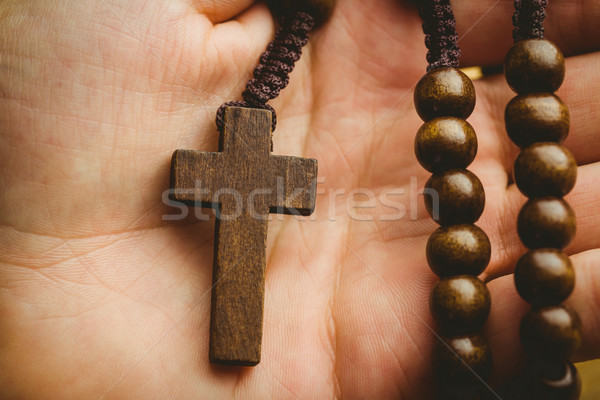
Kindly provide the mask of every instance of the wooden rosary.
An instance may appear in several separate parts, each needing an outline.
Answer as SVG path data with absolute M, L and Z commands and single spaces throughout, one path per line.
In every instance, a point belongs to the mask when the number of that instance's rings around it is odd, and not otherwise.
M 268 4 L 280 20 L 279 30 L 262 57 L 240 100 L 223 104 L 216 115 L 220 135 L 218 153 L 178 150 L 173 154 L 171 178 L 172 199 L 194 206 L 214 208 L 216 213 L 209 361 L 219 364 L 253 366 L 260 362 L 266 254 L 267 217 L 269 213 L 310 215 L 315 207 L 317 160 L 271 155 L 271 134 L 276 126 L 276 112 L 266 103 L 288 85 L 290 74 L 313 28 L 325 22 L 335 6 L 335 0 L 269 0 Z M 507 398 L 532 399 L 578 399 L 580 386 L 576 368 L 568 361 L 581 342 L 581 322 L 575 311 L 561 304 L 574 290 L 574 271 L 569 259 L 562 251 L 575 235 L 575 215 L 563 198 L 574 186 L 578 168 L 571 153 L 560 145 L 569 131 L 569 110 L 554 93 L 564 79 L 564 59 L 558 47 L 542 37 L 546 0 L 515 0 L 514 45 L 506 56 L 505 73 L 509 86 L 518 94 L 506 107 L 506 129 L 511 140 L 522 149 L 514 165 L 515 184 L 529 199 L 518 216 L 518 235 L 529 250 L 518 262 L 515 271 L 515 282 L 519 295 L 533 306 L 520 325 L 521 342 L 531 361 L 522 376 L 499 391 Z M 424 205 L 440 226 L 430 237 L 425 250 L 429 267 L 440 279 L 432 288 L 429 307 L 442 336 L 434 349 L 434 369 L 442 399 L 472 399 L 490 396 L 485 382 L 492 370 L 492 354 L 480 331 L 490 313 L 491 299 L 486 285 L 477 278 L 486 268 L 491 258 L 491 244 L 485 232 L 475 225 L 484 210 L 485 194 L 481 181 L 467 169 L 477 154 L 477 137 L 472 126 L 466 121 L 475 108 L 476 95 L 472 81 L 458 69 L 460 53 L 450 0 L 422 0 L 418 2 L 429 52 L 427 73 L 417 84 L 414 95 L 416 111 L 425 123 L 418 131 L 415 142 L 416 159 L 432 174 L 425 187 L 438 194 L 439 206 L 427 195 Z M 230 218 L 237 206 L 242 213 Z M 228 189 L 240 195 L 240 201 Z
M 465 120 L 475 108 L 475 91 L 471 80 L 458 69 L 460 53 L 453 14 L 449 0 L 427 0 L 419 3 L 428 50 L 428 72 L 417 85 L 414 96 L 417 113 L 426 122 L 418 132 L 415 141 L 416 156 L 423 167 L 434 174 L 425 185 L 439 194 L 439 210 L 435 209 L 431 196 L 425 198 L 426 208 L 441 226 L 430 236 L 426 251 L 429 267 L 441 278 L 431 290 L 430 309 L 444 339 L 434 349 L 434 366 L 442 399 L 500 398 L 505 399 L 579 399 L 581 386 L 577 370 L 569 360 L 581 343 L 581 322 L 577 312 L 561 304 L 569 297 L 574 287 L 574 269 L 569 259 L 562 251 L 575 236 L 576 224 L 574 212 L 562 198 L 575 186 L 577 165 L 571 153 L 560 144 L 568 135 L 570 119 L 567 107 L 554 93 L 562 83 L 565 71 L 564 57 L 555 44 L 543 38 L 546 0 L 516 0 L 513 21 L 515 43 L 506 57 L 504 69 L 507 82 L 518 95 L 507 104 L 505 117 L 508 136 L 522 150 L 514 164 L 514 180 L 520 191 L 529 198 L 519 214 L 517 224 L 519 238 L 529 250 L 517 263 L 514 276 L 518 294 L 533 306 L 522 320 L 520 331 L 521 343 L 530 360 L 522 375 L 499 390 L 500 395 L 486 387 L 485 382 L 491 372 L 492 358 L 488 345 L 479 332 L 490 312 L 490 295 L 485 285 L 477 277 L 486 267 L 490 259 L 490 243 L 485 233 L 474 225 L 484 211 L 485 195 L 480 180 L 465 168 L 473 161 L 477 150 L 477 140 L 474 130 Z
M 312 29 L 326 21 L 334 6 L 335 0 L 273 0 L 268 2 L 271 8 L 280 18 L 280 26 L 273 40 L 263 54 L 242 96 L 244 100 L 225 103 L 218 109 L 216 121 L 220 134 L 219 151 L 212 153 L 179 149 L 173 154 L 171 172 L 171 199 L 192 206 L 214 208 L 216 213 L 209 357 L 211 363 L 229 365 L 254 366 L 260 362 L 262 334 L 268 214 L 275 213 L 310 215 L 315 207 L 317 168 L 317 160 L 271 155 L 272 144 L 271 135 L 276 126 L 276 112 L 267 102 L 275 97 L 289 84 L 289 76 Z

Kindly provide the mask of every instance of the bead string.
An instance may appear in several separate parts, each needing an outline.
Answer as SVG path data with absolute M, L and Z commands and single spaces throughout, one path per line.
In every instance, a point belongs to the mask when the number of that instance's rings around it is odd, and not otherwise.
M 570 120 L 567 106 L 554 93 L 560 86 L 564 78 L 564 57 L 556 45 L 543 38 L 546 0 L 515 0 L 514 43 L 505 60 L 505 74 L 508 84 L 518 94 L 506 107 L 506 127 L 509 138 L 522 149 L 515 162 L 514 171 L 515 182 L 520 191 L 529 199 L 519 214 L 517 228 L 520 239 L 529 250 L 517 263 L 515 270 L 515 282 L 519 295 L 532 306 L 521 322 L 520 336 L 523 349 L 531 358 L 522 376 L 514 382 L 507 385 L 506 398 L 557 399 L 579 399 L 581 384 L 576 368 L 568 360 L 581 344 L 581 320 L 576 311 L 562 304 L 572 293 L 575 282 L 573 266 L 567 255 L 562 251 L 574 237 L 576 226 L 574 211 L 562 198 L 573 189 L 577 174 L 577 164 L 571 153 L 560 144 L 568 134 Z
M 449 0 L 426 0 L 419 3 L 419 11 L 424 21 L 423 28 L 426 38 L 428 68 L 426 74 L 415 87 L 415 105 L 417 112 L 425 123 L 418 131 L 415 141 L 416 156 L 423 167 L 433 174 L 424 187 L 431 193 L 436 193 L 439 200 L 438 218 L 432 196 L 425 196 L 425 204 L 429 213 L 441 226 L 429 238 L 426 251 L 429 267 L 440 279 L 432 288 L 430 300 L 431 312 L 441 334 L 441 341 L 435 344 L 433 364 L 442 399 L 474 399 L 485 389 L 493 393 L 485 382 L 491 371 L 492 363 L 490 349 L 480 332 L 490 312 L 491 302 L 489 291 L 483 282 L 477 278 L 489 264 L 491 253 L 490 241 L 485 232 L 473 224 L 481 217 L 485 204 L 485 193 L 480 180 L 467 169 L 475 157 L 477 150 L 477 137 L 473 128 L 466 120 L 475 107 L 475 91 L 472 81 L 458 69 L 460 54 L 455 20 Z
M 253 79 L 249 80 L 242 95 L 243 101 L 232 101 L 222 104 L 217 112 L 216 119 L 217 128 L 222 131 L 224 124 L 224 111 L 226 107 L 231 106 L 266 109 L 271 111 L 273 120 L 272 131 L 276 129 L 277 121 L 276 112 L 267 102 L 277 97 L 281 91 L 289 84 L 289 75 L 293 70 L 296 62 L 300 59 L 303 47 L 307 44 L 310 33 L 315 25 L 315 20 L 308 12 L 298 11 L 291 15 L 282 17 L 280 26 L 277 31 L 274 39 L 269 44 L 266 50 L 261 56 L 258 66 L 254 70 Z

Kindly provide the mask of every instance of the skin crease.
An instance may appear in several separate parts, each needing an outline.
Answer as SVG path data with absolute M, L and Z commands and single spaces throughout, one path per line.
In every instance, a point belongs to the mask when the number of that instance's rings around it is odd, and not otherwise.
M 384 206 L 352 212 L 376 221 L 359 221 L 346 211 L 349 193 L 361 187 L 378 195 L 396 187 L 410 192 L 412 176 L 421 188 L 429 176 L 413 156 L 413 138 L 421 124 L 412 104 L 412 89 L 425 70 L 425 51 L 419 17 L 411 4 L 397 0 L 340 0 L 331 21 L 314 34 L 286 90 L 272 104 L 279 113 L 274 153 L 319 158 L 321 179 L 316 215 L 306 220 L 274 216 L 269 228 L 262 363 L 254 369 L 214 367 L 207 363 L 213 223 L 189 217 L 182 221 L 163 221 L 162 216 L 181 212 L 162 203 L 161 195 L 168 186 L 170 156 L 176 148 L 216 151 L 215 111 L 222 102 L 239 98 L 245 83 L 273 33 L 273 22 L 264 4 L 250 1 L 138 0 L 125 1 L 7 0 L 0 3 L 0 388 L 1 399 L 100 399 L 331 398 L 426 399 L 432 397 L 431 352 L 434 342 L 427 298 L 436 276 L 426 267 L 425 244 L 437 225 L 429 218 L 420 198 L 412 214 L 410 195 L 388 197 L 409 209 L 405 219 L 385 221 L 396 210 Z M 570 108 L 573 128 L 565 144 L 580 164 L 578 184 L 567 199 L 577 212 L 580 233 L 566 251 L 572 255 L 578 284 L 568 303 L 579 311 L 585 327 L 579 360 L 600 357 L 599 292 L 600 216 L 597 212 L 600 147 L 597 143 L 600 83 L 594 78 L 600 65 L 600 32 L 592 28 L 600 15 L 598 2 L 554 0 L 548 8 L 547 36 L 568 54 L 566 80 L 558 94 Z M 493 250 L 491 265 L 483 277 L 489 281 L 493 309 L 484 332 L 494 355 L 493 382 L 505 380 L 524 360 L 518 340 L 518 323 L 528 307 L 516 294 L 511 273 L 523 250 L 516 233 L 516 216 L 525 200 L 508 178 L 518 150 L 507 139 L 503 125 L 504 106 L 514 96 L 500 75 L 476 82 L 477 106 L 469 119 L 479 136 L 479 154 L 470 169 L 483 181 L 488 201 L 479 225 L 489 234 Z M 466 65 L 499 65 L 510 45 L 512 1 L 453 1 Z

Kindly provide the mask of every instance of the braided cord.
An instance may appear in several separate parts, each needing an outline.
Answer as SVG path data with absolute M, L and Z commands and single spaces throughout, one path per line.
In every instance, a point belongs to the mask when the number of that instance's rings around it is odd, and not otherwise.
M 537 38 L 544 38 L 544 20 L 546 16 L 546 7 L 548 4 L 548 0 L 515 0 L 514 3 L 515 11 L 513 17 L 513 23 L 514 27 L 513 32 L 513 37 L 515 42 L 526 39 Z
M 423 22 L 423 30 L 425 34 L 425 43 L 428 50 L 427 58 L 428 64 L 427 71 L 441 67 L 458 67 L 461 53 L 458 43 L 458 35 L 456 31 L 456 22 L 451 5 L 449 0 L 425 0 L 419 2 L 419 11 Z
M 216 124 L 220 132 L 224 126 L 224 108 L 231 106 L 266 109 L 272 112 L 273 118 L 273 131 L 275 130 L 277 122 L 276 112 L 267 102 L 277 97 L 280 93 L 289 83 L 289 75 L 293 70 L 296 62 L 300 59 L 303 47 L 307 44 L 309 35 L 315 24 L 314 18 L 310 14 L 301 11 L 282 19 L 280 27 L 277 31 L 274 40 L 270 42 L 266 50 L 261 56 L 258 66 L 255 68 L 253 78 L 247 84 L 242 96 L 243 100 L 224 103 L 217 111 Z

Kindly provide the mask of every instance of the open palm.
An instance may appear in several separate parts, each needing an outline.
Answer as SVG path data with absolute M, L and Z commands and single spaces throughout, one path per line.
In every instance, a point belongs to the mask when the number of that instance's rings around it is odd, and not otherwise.
M 132 399 L 393 398 L 424 399 L 431 395 L 431 350 L 434 342 L 427 298 L 435 278 L 424 258 L 425 242 L 437 224 L 430 220 L 416 193 L 428 177 L 413 157 L 412 140 L 420 122 L 412 107 L 412 88 L 424 71 L 424 49 L 419 17 L 409 2 L 389 0 L 340 0 L 332 21 L 314 34 L 285 92 L 273 103 L 280 120 L 275 136 L 275 153 L 317 158 L 321 167 L 316 215 L 306 218 L 273 216 L 269 226 L 262 364 L 254 368 L 215 367 L 207 362 L 214 218 L 203 222 L 192 216 L 176 222 L 182 210 L 165 205 L 163 193 L 168 187 L 170 157 L 175 148 L 216 151 L 215 111 L 222 102 L 237 99 L 274 30 L 271 16 L 264 4 L 249 0 L 7 1 L 0 3 L 0 390 L 1 399 Z M 556 1 L 549 7 L 548 35 L 569 54 L 586 54 L 568 59 L 566 82 L 559 94 L 571 108 L 573 123 L 568 145 L 581 165 L 578 183 L 569 200 L 579 215 L 579 235 L 569 248 L 578 272 L 578 286 L 570 301 L 579 311 L 585 323 L 583 359 L 599 356 L 599 296 L 593 282 L 599 282 L 600 214 L 596 213 L 600 154 L 597 120 L 600 113 L 600 82 L 594 78 L 600 65 L 600 35 L 592 26 L 600 15 L 600 7 L 592 1 Z M 471 168 L 486 186 L 487 208 L 478 224 L 489 234 L 494 250 L 487 276 L 494 307 L 485 331 L 495 356 L 494 379 L 501 382 L 524 358 L 517 339 L 518 323 L 527 306 L 517 298 L 509 273 L 522 250 L 515 232 L 516 214 L 524 200 L 509 180 L 516 151 L 503 132 L 503 108 L 512 95 L 500 76 L 477 82 L 478 104 L 470 120 L 479 134 L 479 155 Z M 456 1 L 455 5 L 465 65 L 499 65 L 509 45 L 511 1 Z

